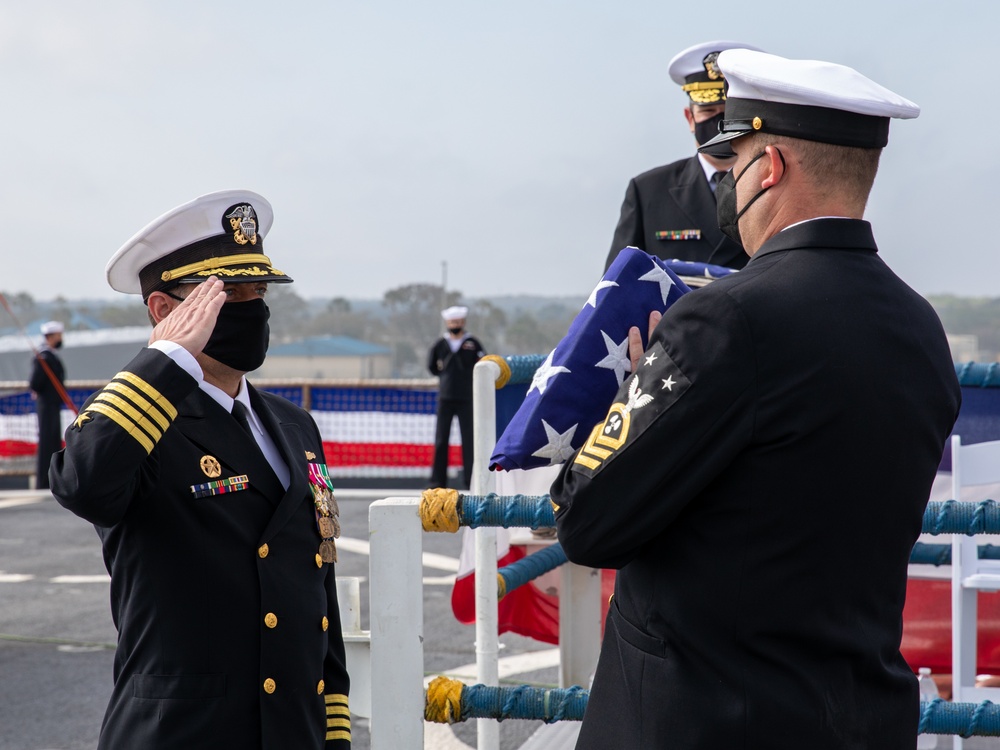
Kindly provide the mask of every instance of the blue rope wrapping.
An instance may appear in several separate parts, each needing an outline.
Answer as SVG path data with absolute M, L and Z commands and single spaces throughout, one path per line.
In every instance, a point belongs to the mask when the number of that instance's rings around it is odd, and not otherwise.
M 476 684 L 462 686 L 460 721 L 476 718 L 541 720 L 550 723 L 567 720 L 574 721 L 582 720 L 590 692 L 578 686 L 562 689 L 547 689 L 531 687 L 526 685 L 495 687 Z
M 952 703 L 939 698 L 929 702 L 921 702 L 921 714 L 917 733 L 930 734 L 943 734 L 958 735 L 964 738 L 975 736 L 1000 736 L 1000 706 L 989 701 L 978 703 Z
M 1000 386 L 1000 362 L 986 363 L 967 362 L 967 363 L 955 363 L 955 370 L 961 386 L 972 387 L 995 387 Z
M 979 534 L 1000 534 L 1000 506 L 992 498 L 974 503 L 949 501 L 928 503 L 923 518 L 922 532 L 936 535 L 945 533 L 970 535 Z
M 526 685 L 495 687 L 476 684 L 462 686 L 460 721 L 478 718 L 540 720 L 550 723 L 567 720 L 576 721 L 582 720 L 590 692 L 578 686 L 562 689 L 547 689 L 531 687 Z M 989 701 L 978 703 L 952 703 L 939 698 L 929 702 L 922 702 L 918 729 L 918 733 L 988 737 L 1000 736 L 1000 706 Z
M 458 508 L 460 524 L 471 528 L 488 527 L 528 527 L 533 529 L 555 526 L 554 513 L 549 496 L 508 495 L 504 496 L 491 493 L 486 495 L 460 495 Z
M 929 544 L 917 542 L 911 552 L 910 559 L 910 564 L 927 564 L 938 566 L 951 564 L 952 546 L 947 544 Z M 978 546 L 978 559 L 990 559 L 995 560 L 1000 559 L 1000 546 L 989 544 Z
M 503 577 L 505 585 L 505 592 L 509 593 L 515 589 L 564 564 L 567 560 L 566 555 L 560 544 L 556 543 L 535 552 L 517 561 L 498 570 L 498 575 Z
M 535 372 L 545 361 L 547 355 L 513 355 L 505 358 L 511 370 L 511 377 L 507 384 L 517 384 L 530 383 L 533 378 Z

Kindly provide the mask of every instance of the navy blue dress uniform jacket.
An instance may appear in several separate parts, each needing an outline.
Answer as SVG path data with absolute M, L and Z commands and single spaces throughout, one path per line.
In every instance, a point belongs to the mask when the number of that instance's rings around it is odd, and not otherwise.
M 333 564 L 323 564 L 317 555 L 320 539 L 309 482 L 308 462 L 324 462 L 321 438 L 309 414 L 280 397 L 250 389 L 251 403 L 291 470 L 286 492 L 251 436 L 180 367 L 160 351 L 145 349 L 90 401 L 66 434 L 66 448 L 54 457 L 50 474 L 54 495 L 63 506 L 96 525 L 111 578 L 111 608 L 119 636 L 114 668 L 114 690 L 103 724 L 99 748 L 112 750 L 124 748 L 202 750 L 237 748 L 346 750 L 350 745 L 348 687 Z M 245 474 L 250 485 L 244 490 L 196 498 L 191 486 Z
M 61 449 L 61 411 L 63 403 L 62 398 L 55 384 L 39 360 L 43 360 L 60 385 L 65 382 L 65 371 L 62 361 L 50 347 L 43 345 L 32 362 L 32 369 L 29 381 L 29 387 L 36 395 L 36 404 L 38 428 L 38 435 L 36 469 L 36 486 L 40 488 L 48 487 L 48 469 L 52 454 Z
M 559 539 L 572 562 L 619 569 L 597 672 L 577 748 L 708 749 L 913 750 L 918 720 L 918 684 L 899 652 L 908 560 L 944 446 L 959 409 L 960 392 L 944 333 L 935 312 L 879 259 L 868 222 L 822 218 L 787 229 L 766 242 L 743 271 L 684 296 L 665 313 L 636 369 L 599 425 L 553 485 Z
M 717 220 L 717 205 L 699 160 L 696 156 L 652 169 L 632 179 L 629 183 L 605 267 L 606 271 L 623 247 L 632 246 L 663 259 L 675 259 L 719 265 L 738 269 L 744 267 L 749 259 L 742 247 L 722 233 Z
M 439 377 L 439 400 L 472 401 L 473 370 L 475 365 L 486 353 L 481 343 L 471 335 L 464 339 L 456 352 L 452 352 L 447 339 L 443 337 L 437 340 L 428 352 L 428 369 L 431 374 Z

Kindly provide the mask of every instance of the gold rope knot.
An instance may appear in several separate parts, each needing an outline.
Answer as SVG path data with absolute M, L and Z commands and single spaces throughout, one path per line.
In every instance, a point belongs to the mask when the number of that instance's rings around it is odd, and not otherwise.
M 495 383 L 495 388 L 498 390 L 504 387 L 510 380 L 512 373 L 509 365 L 505 358 L 497 355 L 490 354 L 483 357 L 481 361 L 491 361 L 496 363 L 500 370 L 500 374 Z
M 454 533 L 459 530 L 460 524 L 458 509 L 459 494 L 457 490 L 445 488 L 435 488 L 423 490 L 419 511 L 424 531 L 450 532 Z
M 498 573 L 497 575 L 498 583 L 498 601 L 502 599 L 506 595 L 507 591 L 507 584 L 506 580 L 502 574 Z
M 461 721 L 461 696 L 464 685 L 461 681 L 452 679 L 443 676 L 439 676 L 430 682 L 426 691 L 425 720 L 437 723 L 446 723 L 451 724 Z

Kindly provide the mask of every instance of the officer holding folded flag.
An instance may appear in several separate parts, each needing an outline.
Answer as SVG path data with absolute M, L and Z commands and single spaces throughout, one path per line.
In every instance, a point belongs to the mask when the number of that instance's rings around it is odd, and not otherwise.
M 594 683 L 577 748 L 776 748 L 913 750 L 919 717 L 917 680 L 899 652 L 907 565 L 943 448 L 959 411 L 960 391 L 942 326 L 929 304 L 900 280 L 882 261 L 864 211 L 892 118 L 916 118 L 918 106 L 847 67 L 819 61 L 792 60 L 749 50 L 726 50 L 716 60 L 730 87 L 720 134 L 701 149 L 733 158 L 733 168 L 717 189 L 719 226 L 751 257 L 744 269 L 679 299 L 661 316 L 644 351 L 639 328 L 630 331 L 632 368 L 605 417 L 566 465 L 552 488 L 559 538 L 571 561 L 619 570 Z

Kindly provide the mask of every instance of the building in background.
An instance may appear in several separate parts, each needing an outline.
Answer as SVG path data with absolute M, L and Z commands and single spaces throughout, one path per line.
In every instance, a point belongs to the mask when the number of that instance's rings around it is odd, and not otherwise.
M 387 347 L 344 336 L 325 336 L 310 338 L 295 342 L 270 346 L 265 364 L 254 373 L 255 379 L 293 379 L 304 378 L 327 379 L 378 379 L 391 377 L 391 350 Z

